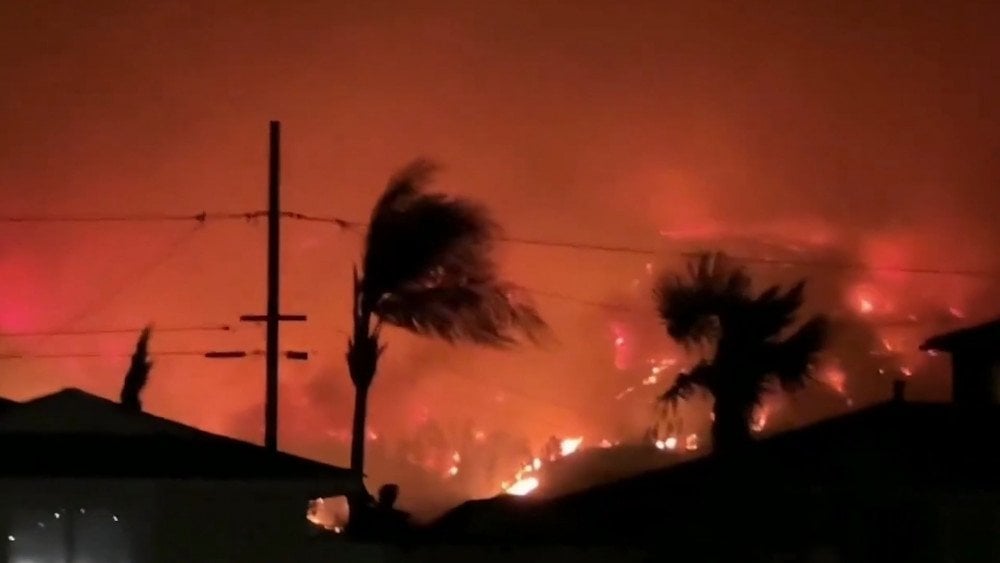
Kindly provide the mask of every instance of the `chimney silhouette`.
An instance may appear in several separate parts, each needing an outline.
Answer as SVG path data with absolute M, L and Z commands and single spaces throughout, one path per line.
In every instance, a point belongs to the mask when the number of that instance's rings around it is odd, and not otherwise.
M 905 396 L 906 380 L 902 379 L 897 379 L 893 382 L 892 393 L 893 402 L 900 403 L 905 402 Z

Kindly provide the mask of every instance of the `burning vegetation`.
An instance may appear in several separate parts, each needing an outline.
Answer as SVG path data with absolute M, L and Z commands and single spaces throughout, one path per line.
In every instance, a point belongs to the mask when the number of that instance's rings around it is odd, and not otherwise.
M 516 389 L 498 381 L 491 396 L 496 406 L 545 411 L 544 424 L 503 426 L 502 420 L 487 416 L 462 422 L 449 419 L 447 407 L 436 412 L 424 408 L 408 432 L 369 432 L 373 475 L 402 484 L 404 505 L 418 507 L 418 514 L 432 515 L 462 500 L 504 494 L 522 496 L 566 491 L 702 454 L 712 448 L 711 427 L 716 417 L 710 396 L 694 393 L 678 405 L 665 405 L 657 398 L 678 381 L 679 376 L 697 366 L 712 346 L 688 346 L 666 337 L 649 300 L 658 272 L 671 269 L 646 262 L 623 296 L 594 319 L 604 325 L 607 378 L 598 387 L 606 390 L 603 407 L 610 424 L 585 423 L 573 433 L 573 426 L 553 415 L 561 410 L 522 400 L 534 397 L 528 389 Z M 827 345 L 809 361 L 810 384 L 794 397 L 765 393 L 753 409 L 747 426 L 751 435 L 759 435 L 829 416 L 887 397 L 892 379 L 913 377 L 928 367 L 927 358 L 916 353 L 915 339 L 924 334 L 954 325 L 962 315 L 959 298 L 936 307 L 929 301 L 911 299 L 906 293 L 887 295 L 872 281 L 863 281 L 865 272 L 830 276 L 812 276 L 801 306 L 805 314 L 828 313 Z M 825 248 L 769 248 L 770 260 L 792 262 L 844 261 L 840 253 Z M 754 268 L 754 279 L 792 287 L 803 268 Z M 345 446 L 350 432 L 343 426 L 327 433 Z M 551 436 L 552 430 L 564 432 L 563 439 Z M 578 471 L 565 469 L 577 465 Z

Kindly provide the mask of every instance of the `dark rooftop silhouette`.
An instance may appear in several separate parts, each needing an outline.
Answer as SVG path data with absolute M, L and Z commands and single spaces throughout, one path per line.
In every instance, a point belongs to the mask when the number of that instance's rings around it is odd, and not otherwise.
M 970 411 L 945 404 L 895 402 L 881 404 L 762 440 L 744 452 L 706 457 L 553 499 L 503 496 L 464 504 L 439 519 L 431 528 L 438 538 L 451 542 L 490 543 L 558 543 L 600 545 L 647 545 L 662 542 L 666 532 L 692 549 L 713 549 L 722 530 L 733 529 L 741 541 L 772 541 L 779 534 L 787 544 L 803 542 L 808 545 L 845 541 L 869 541 L 875 528 L 886 537 L 913 532 L 912 524 L 940 505 L 941 499 L 993 498 L 1000 490 L 1000 449 L 994 441 L 981 439 L 1000 430 L 1000 409 Z M 885 523 L 886 511 L 897 516 Z
M 14 406 L 19 404 L 18 402 L 8 399 L 0 397 L 0 415 L 7 409 Z
M 947 352 L 951 355 L 952 373 L 952 399 L 955 404 L 969 407 L 1000 406 L 1000 317 L 988 322 L 932 337 L 921 345 L 921 349 L 926 350 Z
M 185 478 L 332 481 L 347 483 L 355 480 L 348 470 L 284 453 L 272 453 L 255 444 L 215 434 L 147 413 L 133 410 L 113 401 L 71 388 L 22 403 L 12 403 L 0 412 L 0 444 L 5 460 L 0 469 L 0 476 L 10 477 L 125 478 Z
M 974 326 L 963 328 L 934 336 L 925 341 L 920 347 L 921 350 L 945 351 L 949 352 L 959 348 L 976 348 L 986 346 L 995 346 L 1000 340 L 1000 317 Z

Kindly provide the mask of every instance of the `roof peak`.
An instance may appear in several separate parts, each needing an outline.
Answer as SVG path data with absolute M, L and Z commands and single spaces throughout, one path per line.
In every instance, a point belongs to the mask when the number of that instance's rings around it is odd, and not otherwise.
M 948 352 L 965 342 L 972 341 L 979 338 L 988 338 L 995 335 L 1000 340 L 1000 316 L 996 316 L 991 319 L 977 324 L 960 328 L 930 337 L 920 346 L 920 350 L 928 350 Z

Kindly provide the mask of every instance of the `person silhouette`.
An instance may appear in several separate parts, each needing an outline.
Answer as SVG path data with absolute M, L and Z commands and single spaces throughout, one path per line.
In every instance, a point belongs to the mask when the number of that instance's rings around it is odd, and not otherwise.
M 377 521 L 378 532 L 383 538 L 391 540 L 400 540 L 408 528 L 409 513 L 395 508 L 399 493 L 399 485 L 390 483 L 382 486 L 379 490 L 375 509 Z
M 367 541 L 397 541 L 402 538 L 408 528 L 409 514 L 395 508 L 399 493 L 399 486 L 395 484 L 386 484 L 379 489 L 377 500 L 367 493 L 357 499 L 352 507 L 348 527 L 348 533 L 356 539 Z

